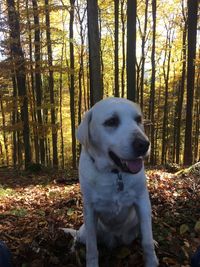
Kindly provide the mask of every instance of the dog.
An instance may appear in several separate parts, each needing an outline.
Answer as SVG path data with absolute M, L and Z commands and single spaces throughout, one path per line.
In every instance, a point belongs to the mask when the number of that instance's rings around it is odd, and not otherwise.
M 154 242 L 152 234 L 151 207 L 148 190 L 147 190 L 143 159 L 149 154 L 150 147 L 150 143 L 144 131 L 143 120 L 140 108 L 137 104 L 126 99 L 111 97 L 100 101 L 93 106 L 86 114 L 78 128 L 77 133 L 77 138 L 82 145 L 79 166 L 79 175 L 81 190 L 83 198 L 84 219 L 84 223 L 77 232 L 71 229 L 65 229 L 65 232 L 69 232 L 76 237 L 76 241 L 86 244 L 86 263 L 87 267 L 98 267 L 98 251 L 97 244 L 102 243 L 111 248 L 124 244 L 128 245 L 137 237 L 140 230 L 145 263 L 145 267 L 154 267 L 159 266 L 154 247 Z

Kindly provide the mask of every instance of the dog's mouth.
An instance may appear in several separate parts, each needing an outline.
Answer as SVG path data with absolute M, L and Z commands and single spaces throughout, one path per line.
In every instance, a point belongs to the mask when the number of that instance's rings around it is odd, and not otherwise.
M 134 174 L 138 173 L 142 168 L 143 166 L 143 162 L 142 158 L 137 158 L 133 160 L 128 160 L 120 159 L 114 152 L 110 151 L 109 150 L 109 155 L 110 157 L 119 168 L 124 172 L 128 172 Z

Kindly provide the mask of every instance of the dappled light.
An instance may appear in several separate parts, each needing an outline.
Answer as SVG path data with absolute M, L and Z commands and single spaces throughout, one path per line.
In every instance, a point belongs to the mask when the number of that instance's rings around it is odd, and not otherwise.
M 41 175 L 34 175 L 25 179 L 34 179 L 34 185 L 13 187 L 12 185 L 18 177 L 10 174 L 1 175 L 0 184 L 5 185 L 0 189 L 1 211 L 1 236 L 11 250 L 14 258 L 15 266 L 54 266 L 81 266 L 85 261 L 85 248 L 82 246 L 77 246 L 75 254 L 71 254 L 70 249 L 73 242 L 72 238 L 63 234 L 58 227 L 71 227 L 78 229 L 83 222 L 82 203 L 79 186 L 76 182 L 68 186 L 70 174 L 60 184 L 60 178 L 63 174 Z M 154 239 L 157 244 L 156 248 L 161 266 L 188 266 L 189 259 L 196 249 L 199 243 L 200 223 L 200 211 L 197 204 L 200 197 L 200 179 L 199 175 L 186 172 L 178 175 L 166 172 L 166 171 L 153 169 L 147 172 L 152 205 Z M 109 266 L 122 266 L 126 262 L 131 265 L 132 262 L 138 266 L 143 266 L 141 262 L 142 258 L 142 254 L 138 239 L 129 247 L 122 247 L 109 253 L 102 247 L 100 260 L 104 267 L 104 263 L 109 262 Z
M 200 8 L 198 0 L 107 0 L 0 0 L 0 267 L 121 267 L 136 266 L 157 267 L 159 262 L 160 267 L 200 267 L 200 70 Z M 123 245 L 110 250 L 96 243 L 105 236 L 105 245 Z M 79 242 L 87 243 L 87 251 L 83 244 L 75 243 L 73 237 L 64 230 L 69 227 Z M 88 226 L 80 228 L 83 223 Z M 83 159 L 79 169 L 79 161 Z

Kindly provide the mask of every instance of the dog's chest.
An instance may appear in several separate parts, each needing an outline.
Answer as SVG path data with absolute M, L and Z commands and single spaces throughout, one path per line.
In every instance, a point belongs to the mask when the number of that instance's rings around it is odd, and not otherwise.
M 105 178 L 106 177 L 101 177 L 101 179 L 96 180 L 94 184 L 92 186 L 92 201 L 97 212 L 108 214 L 107 213 L 117 214 L 121 213 L 127 209 L 131 206 L 133 206 L 137 196 L 136 189 L 134 186 L 134 181 L 130 180 L 132 179 L 126 175 L 122 176 L 124 175 L 119 176 L 118 174 L 113 174 L 109 176 Z

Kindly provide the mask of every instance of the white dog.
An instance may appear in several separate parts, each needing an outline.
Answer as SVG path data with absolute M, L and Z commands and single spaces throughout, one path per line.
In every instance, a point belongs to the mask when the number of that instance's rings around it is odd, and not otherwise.
M 142 239 L 142 244 L 146 267 L 154 267 L 158 266 L 158 262 L 154 248 L 154 243 L 152 235 L 151 212 L 151 206 L 146 184 L 146 177 L 144 172 L 143 157 L 147 156 L 150 148 L 150 144 L 148 139 L 144 132 L 141 111 L 137 104 L 125 99 L 117 98 L 107 98 L 94 105 L 86 114 L 78 129 L 77 138 L 83 146 L 81 154 L 79 167 L 81 190 L 83 195 L 84 213 L 84 223 L 76 233 L 76 241 L 86 244 L 87 267 L 98 267 L 98 254 L 97 243 L 103 243 L 109 247 L 113 247 L 122 244 L 130 244 L 138 234 L 139 227 Z M 75 236 L 74 230 L 66 229 L 65 232 L 70 232 Z

